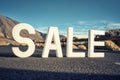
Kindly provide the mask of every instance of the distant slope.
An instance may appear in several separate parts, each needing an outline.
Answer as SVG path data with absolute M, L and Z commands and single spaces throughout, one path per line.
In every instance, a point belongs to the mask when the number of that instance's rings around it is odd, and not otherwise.
M 15 42 L 12 35 L 12 30 L 15 25 L 19 23 L 19 22 L 16 21 L 8 17 L 4 16 L 1 16 L 0 14 L 0 45 L 5 45 L 10 44 L 15 45 L 19 44 Z M 28 34 L 28 32 L 24 30 L 21 32 L 21 36 L 30 38 L 36 42 L 43 42 L 43 39 L 41 35 L 43 33 L 39 33 L 37 30 L 36 33 L 37 34 L 32 35 Z

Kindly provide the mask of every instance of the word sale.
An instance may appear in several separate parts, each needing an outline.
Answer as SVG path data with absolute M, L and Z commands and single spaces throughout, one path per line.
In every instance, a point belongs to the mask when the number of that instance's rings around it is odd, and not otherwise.
M 17 24 L 16 27 L 15 25 L 12 31 L 12 33 L 14 40 L 20 43 L 24 43 L 28 45 L 28 49 L 25 51 L 24 52 L 19 49 L 19 47 L 12 47 L 12 50 L 15 55 L 21 58 L 25 58 L 30 56 L 34 53 L 35 49 L 35 45 L 33 41 L 29 38 L 27 38 L 20 36 L 20 33 L 23 29 L 28 31 L 29 34 L 35 34 L 35 30 L 34 29 L 31 25 L 24 23 L 19 23 L 21 24 Z M 58 29 L 57 27 L 50 27 L 48 31 L 46 39 L 44 48 L 42 53 L 42 57 L 45 58 L 47 58 L 49 54 L 50 49 L 51 50 L 55 50 L 56 52 L 56 56 L 61 58 L 62 56 L 63 58 L 62 50 L 60 42 L 59 34 Z M 104 42 L 96 41 L 94 41 L 95 35 L 104 35 L 105 33 L 105 31 L 94 30 L 90 30 L 89 32 L 88 45 L 88 57 L 104 57 L 104 53 L 97 53 L 99 52 L 95 53 L 94 50 L 94 46 L 104 46 Z M 85 57 L 85 52 L 73 52 L 72 46 L 73 44 L 73 28 L 69 27 L 67 31 L 67 44 L 66 53 L 66 57 Z M 52 43 L 52 40 L 54 40 L 54 43 Z

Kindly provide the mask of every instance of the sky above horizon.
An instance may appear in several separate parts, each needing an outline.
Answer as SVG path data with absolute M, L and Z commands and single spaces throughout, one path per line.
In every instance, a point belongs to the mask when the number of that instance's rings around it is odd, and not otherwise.
M 0 3 L 0 15 L 4 15 L 9 17 L 20 22 L 28 23 L 32 25 L 33 27 L 37 29 L 52 26 L 57 26 L 60 28 L 64 28 L 66 25 L 66 27 L 71 26 L 76 26 L 81 29 L 87 25 L 91 25 L 90 24 L 92 25 L 87 27 L 89 27 L 93 26 L 97 28 L 98 26 L 94 25 L 97 23 L 97 25 L 102 25 L 99 23 L 105 24 L 109 24 L 113 25 L 114 24 L 120 27 L 120 0 L 1 0 Z

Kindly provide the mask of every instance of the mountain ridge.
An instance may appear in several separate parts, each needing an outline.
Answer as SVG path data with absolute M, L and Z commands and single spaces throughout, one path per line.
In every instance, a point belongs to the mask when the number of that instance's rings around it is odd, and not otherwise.
M 20 44 L 15 41 L 14 40 L 12 34 L 12 30 L 14 26 L 20 23 L 20 22 L 17 21 L 5 16 L 1 15 L 0 16 L 0 45 L 7 45 L 9 44 L 16 45 Z M 36 33 L 34 35 L 28 34 L 28 32 L 26 30 L 22 30 L 20 34 L 22 37 L 27 37 L 31 39 L 35 42 L 43 42 L 42 33 L 41 32 L 35 31 Z

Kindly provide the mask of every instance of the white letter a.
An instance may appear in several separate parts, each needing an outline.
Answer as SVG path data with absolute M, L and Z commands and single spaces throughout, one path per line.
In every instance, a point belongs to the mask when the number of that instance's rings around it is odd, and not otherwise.
M 59 57 L 63 57 L 61 47 L 60 40 L 59 36 L 58 29 L 57 27 L 50 27 L 48 33 L 48 34 L 46 38 L 45 45 L 42 55 L 43 58 L 47 58 L 49 53 L 50 48 L 52 50 L 56 50 L 56 56 Z M 54 43 L 52 43 L 52 38 L 54 41 Z

